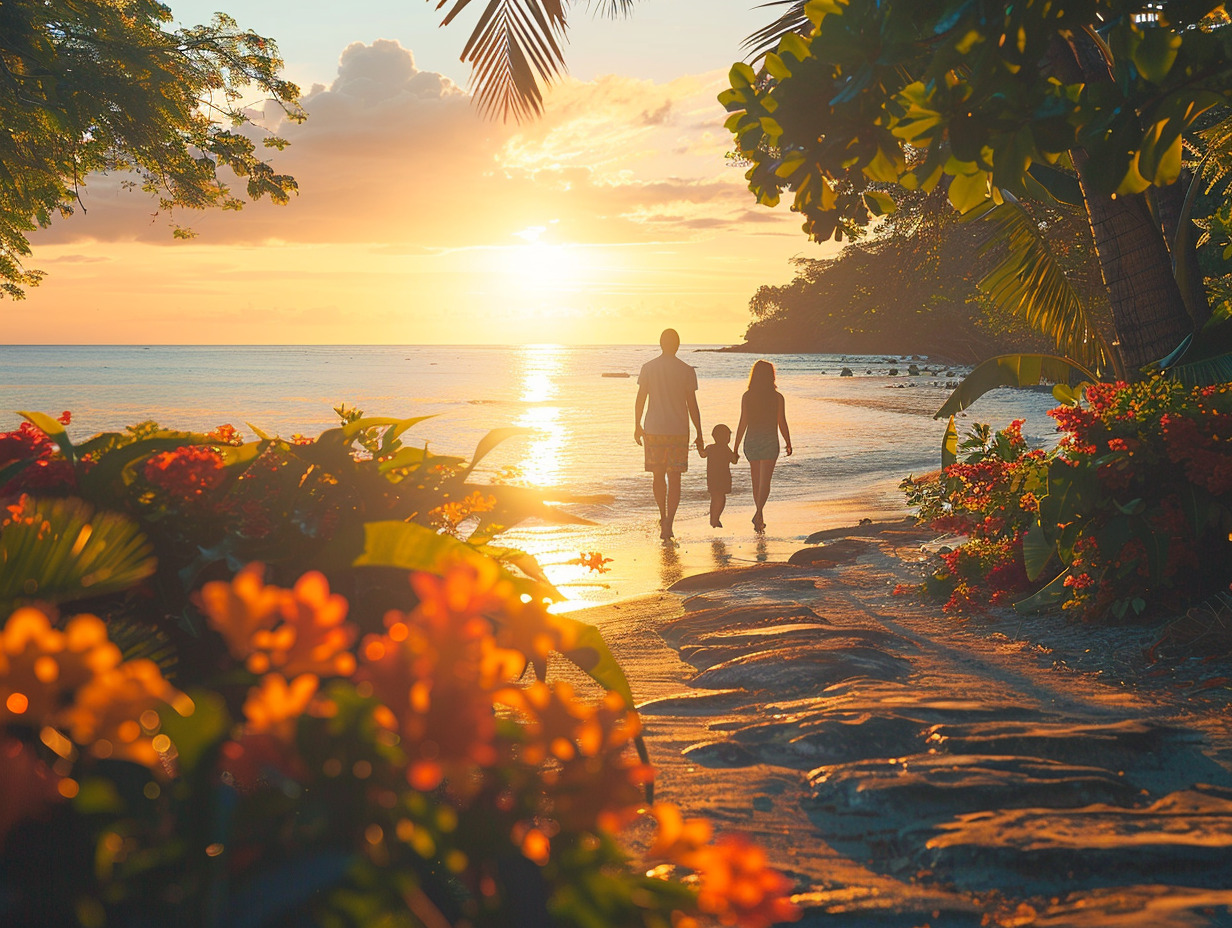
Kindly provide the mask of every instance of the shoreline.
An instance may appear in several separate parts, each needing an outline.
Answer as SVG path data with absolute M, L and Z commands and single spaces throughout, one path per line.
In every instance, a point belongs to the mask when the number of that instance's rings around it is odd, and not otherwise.
M 1224 875 L 1226 854 L 1232 846 L 1232 728 L 1226 690 L 1177 690 L 1190 667 L 1147 664 L 1143 653 L 1152 629 L 1079 627 L 1063 618 L 994 614 L 962 623 L 941 614 L 939 606 L 891 596 L 894 585 L 909 580 L 929 534 L 901 521 L 825 529 L 793 563 L 769 562 L 693 574 L 664 591 L 589 609 L 577 616 L 598 626 L 631 679 L 657 775 L 657 796 L 727 829 L 749 832 L 798 883 L 806 924 L 842 923 L 945 926 L 1004 925 L 1207 925 L 1203 912 L 1232 912 L 1232 884 Z

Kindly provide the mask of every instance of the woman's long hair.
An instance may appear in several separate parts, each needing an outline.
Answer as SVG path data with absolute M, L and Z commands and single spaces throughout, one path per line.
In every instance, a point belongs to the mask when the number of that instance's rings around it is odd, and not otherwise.
M 749 398 L 750 427 L 759 430 L 768 428 L 773 430 L 776 422 L 777 406 L 775 382 L 775 369 L 772 363 L 764 359 L 760 359 L 753 364 L 750 374 L 748 390 Z
M 776 380 L 776 372 L 773 364 L 766 359 L 759 359 L 753 365 L 750 374 L 748 386 L 749 391 L 755 394 L 769 393 L 775 390 Z

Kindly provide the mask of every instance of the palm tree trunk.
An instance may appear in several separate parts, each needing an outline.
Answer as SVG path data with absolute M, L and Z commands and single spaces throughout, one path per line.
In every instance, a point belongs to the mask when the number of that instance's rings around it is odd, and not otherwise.
M 1125 370 L 1131 376 L 1141 367 L 1166 356 L 1188 335 L 1194 331 L 1194 326 L 1172 272 L 1171 255 L 1142 195 L 1101 196 L 1090 191 L 1086 176 L 1092 168 L 1084 152 L 1074 151 L 1074 162 L 1078 170 L 1101 272 L 1108 290 L 1117 339 L 1115 343 Z
M 1115 344 L 1124 370 L 1132 377 L 1143 366 L 1167 355 L 1195 328 L 1172 271 L 1172 259 L 1160 227 L 1151 214 L 1143 195 L 1100 196 L 1090 180 L 1100 166 L 1092 164 L 1085 150 L 1075 149 L 1070 152 L 1077 170 L 1103 278 L 1109 291 L 1110 305 L 1117 337 Z M 1077 32 L 1068 42 L 1055 42 L 1050 59 L 1066 83 L 1101 83 L 1113 80 L 1108 60 L 1092 36 Z

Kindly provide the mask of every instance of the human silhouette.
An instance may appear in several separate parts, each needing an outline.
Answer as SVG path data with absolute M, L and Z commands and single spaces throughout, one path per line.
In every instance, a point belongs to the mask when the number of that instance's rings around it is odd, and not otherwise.
M 722 528 L 721 515 L 725 507 L 726 498 L 732 491 L 732 481 L 730 465 L 736 463 L 739 458 L 738 453 L 732 450 L 729 444 L 732 436 L 731 430 L 727 425 L 718 424 L 711 430 L 714 443 L 702 449 L 701 454 L 707 461 L 707 489 L 711 499 L 710 514 L 710 527 Z
M 750 466 L 753 496 L 756 509 L 752 521 L 756 531 L 764 532 L 765 524 L 763 510 L 769 495 L 772 474 L 780 451 L 778 437 L 780 431 L 783 437 L 786 455 L 791 456 L 793 450 L 786 418 L 784 397 L 776 390 L 774 366 L 768 360 L 760 359 L 754 363 L 750 375 L 748 388 L 742 397 L 740 418 L 735 438 L 736 447 L 744 437 L 744 455 Z
M 635 407 L 635 441 L 644 447 L 644 468 L 653 476 L 653 493 L 660 512 L 660 536 L 665 542 L 673 537 L 673 524 L 680 498 L 680 480 L 688 465 L 690 418 L 696 430 L 696 443 L 699 453 L 704 447 L 700 414 L 696 398 L 698 386 L 695 368 L 676 357 L 680 342 L 679 334 L 669 327 L 660 336 L 661 355 L 643 365 L 638 380 L 639 387 Z

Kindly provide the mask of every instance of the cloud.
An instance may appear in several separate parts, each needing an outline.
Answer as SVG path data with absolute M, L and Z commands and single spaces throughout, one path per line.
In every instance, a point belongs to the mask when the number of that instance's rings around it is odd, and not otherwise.
M 549 93 L 545 117 L 522 127 L 489 122 L 478 116 L 467 92 L 442 75 L 417 68 L 411 51 L 390 40 L 353 44 L 343 50 L 333 82 L 313 85 L 302 101 L 310 118 L 303 124 L 286 123 L 272 105 L 259 112 L 265 125 L 290 141 L 290 147 L 275 156 L 276 167 L 297 177 L 301 193 L 285 208 L 257 202 L 238 212 L 179 213 L 174 221 L 193 227 L 200 245 L 284 243 L 367 243 L 400 255 L 473 245 L 510 245 L 519 229 L 551 223 L 551 239 L 579 243 L 647 242 L 675 236 L 683 240 L 739 230 L 751 202 L 741 172 L 724 164 L 729 139 L 721 125 L 724 114 L 713 98 L 722 85 L 722 74 L 690 75 L 664 84 L 613 75 L 588 82 L 565 79 Z M 133 241 L 170 246 L 169 219 L 145 196 L 121 189 L 122 177 L 93 177 L 85 188 L 86 211 L 36 235 L 35 244 Z M 799 221 L 782 210 L 758 221 L 794 229 Z

